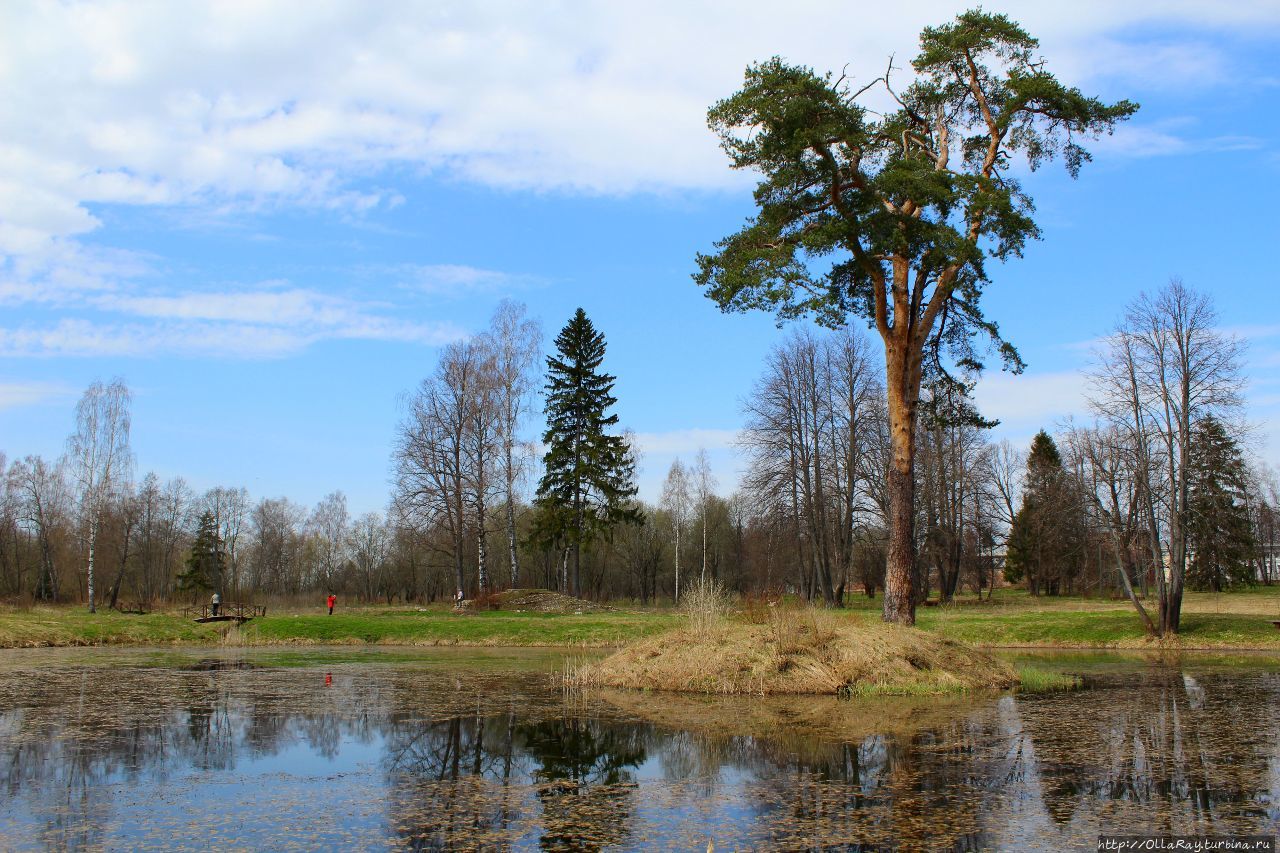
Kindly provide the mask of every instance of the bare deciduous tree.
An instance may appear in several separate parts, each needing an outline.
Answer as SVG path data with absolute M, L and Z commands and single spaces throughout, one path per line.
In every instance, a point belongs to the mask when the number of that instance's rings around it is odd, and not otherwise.
M 700 448 L 695 457 L 693 473 L 693 484 L 699 511 L 701 532 L 701 563 L 700 582 L 706 584 L 708 550 L 708 512 L 716 484 L 715 478 L 711 471 L 709 458 L 704 448 Z
M 1241 341 L 1216 329 L 1216 314 L 1209 298 L 1175 279 L 1155 295 L 1143 294 L 1130 305 L 1120 326 L 1106 342 L 1095 371 L 1092 404 L 1099 417 L 1118 429 L 1133 453 L 1151 561 L 1159 599 L 1159 617 L 1155 628 L 1160 635 L 1178 632 L 1187 561 L 1187 510 L 1192 430 L 1198 419 L 1211 415 L 1230 423 L 1240 410 L 1240 362 L 1243 350 Z
M 379 591 L 386 591 L 385 574 L 387 568 L 390 537 L 382 516 L 376 512 L 368 512 L 357 518 L 351 529 L 350 540 L 352 559 L 360 578 L 366 601 L 374 601 Z
M 345 495 L 339 490 L 324 497 L 315 507 L 308 520 L 308 528 L 316 543 L 318 576 L 315 581 L 321 588 L 334 589 L 341 578 L 341 573 L 347 562 L 351 535 L 351 523 Z
M 231 590 L 238 600 L 240 589 L 240 553 L 239 542 L 250 508 L 248 492 L 246 488 L 216 487 L 206 492 L 203 500 L 204 508 L 212 514 L 218 527 L 219 535 L 218 541 L 225 550 L 226 564 L 231 580 Z
M 101 514 L 113 489 L 129 481 L 132 460 L 129 442 L 131 394 L 122 380 L 117 378 L 106 386 L 96 381 L 86 390 L 77 407 L 75 432 L 68 438 L 67 453 L 69 464 L 78 488 L 83 525 L 86 532 L 88 610 L 93 613 L 96 609 L 95 586 L 95 551 Z
M 251 512 L 249 518 L 252 546 L 249 562 L 254 582 L 263 590 L 283 594 L 299 593 L 304 587 L 301 554 L 303 547 L 303 538 L 301 531 L 306 515 L 305 509 L 286 498 L 260 500 Z
M 494 467 L 499 454 L 493 359 L 489 348 L 476 341 L 452 343 L 445 348 L 434 375 L 426 379 L 411 399 L 407 416 L 400 426 L 394 457 L 396 475 L 395 502 L 401 517 L 424 528 L 439 526 L 448 532 L 458 597 L 466 590 L 465 556 L 468 533 L 475 533 L 479 587 L 488 587 L 485 545 L 487 506 L 495 482 Z
M 883 406 L 876 382 L 865 359 L 865 345 L 853 338 L 854 332 L 846 331 L 822 339 L 804 331 L 792 335 L 768 356 L 765 373 L 743 405 L 747 419 L 740 442 L 750 461 L 744 485 L 756 498 L 761 511 L 775 515 L 792 532 L 799 583 L 806 595 L 834 604 L 838 599 L 835 577 L 843 588 L 854 560 L 855 529 L 880 506 L 868 485 L 871 480 L 883 480 L 884 462 L 875 439 L 884 427 Z
M 677 458 L 672 463 L 663 486 L 662 505 L 670 515 L 674 532 L 674 566 L 675 572 L 674 599 L 678 604 L 680 592 L 680 533 L 687 515 L 690 496 L 690 486 L 688 474 L 681 461 Z
M 21 521 L 34 535 L 38 553 L 34 597 L 48 601 L 56 600 L 60 594 L 59 578 L 54 559 L 56 532 L 60 527 L 66 527 L 71 511 L 71 497 L 62 466 L 50 464 L 38 456 L 29 456 L 12 465 L 8 474 L 17 498 Z
M 535 371 L 542 350 L 542 330 L 537 321 L 528 318 L 525 305 L 504 299 L 495 312 L 483 340 L 491 354 L 495 404 L 497 412 L 496 425 L 500 447 L 500 465 L 504 489 L 506 529 L 511 586 L 519 586 L 520 576 L 515 510 L 519 485 L 528 472 L 528 466 L 533 454 L 530 443 L 521 440 L 520 431 L 532 408 L 537 379 Z

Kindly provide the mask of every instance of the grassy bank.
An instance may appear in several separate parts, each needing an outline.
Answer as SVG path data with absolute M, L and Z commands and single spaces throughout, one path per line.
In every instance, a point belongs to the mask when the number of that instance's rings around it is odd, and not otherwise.
M 0 608 L 0 648 L 93 645 L 212 645 L 223 643 L 250 645 L 365 644 L 513 646 L 609 646 L 651 636 L 676 625 L 680 618 L 671 610 L 628 610 L 575 614 L 498 611 L 459 615 L 446 608 L 371 607 L 343 609 L 330 618 L 319 608 L 283 608 L 230 633 L 213 626 L 196 624 L 172 612 L 130 616 L 106 611 L 90 615 L 80 606 Z M 1018 591 L 1000 591 L 992 602 L 964 601 L 944 607 L 923 607 L 917 612 L 921 629 L 980 646 L 1005 647 L 1146 649 L 1174 648 L 1280 650 L 1280 632 L 1268 620 L 1280 619 L 1280 586 L 1227 594 L 1189 594 L 1184 606 L 1183 632 L 1178 639 L 1158 644 L 1145 636 L 1137 617 L 1126 602 L 1074 598 L 1036 599 Z M 837 619 L 874 619 L 881 603 L 855 596 L 846 610 L 832 614 Z
M 571 646 L 598 647 L 615 645 L 665 630 L 676 620 L 675 614 L 618 612 L 571 614 L 525 613 L 494 611 L 462 615 L 438 611 L 361 611 L 349 614 L 280 616 L 255 620 L 238 629 L 239 638 L 245 645 L 366 643 L 420 645 L 530 646 Z
M 1077 598 L 1036 598 L 1015 590 L 1002 591 L 990 602 L 963 601 L 951 606 L 921 608 L 918 612 L 919 627 L 978 645 L 1009 647 L 1149 649 L 1153 648 L 1256 649 L 1280 651 L 1280 633 L 1269 620 L 1280 619 L 1280 587 L 1260 587 L 1233 593 L 1188 593 L 1184 602 L 1180 635 L 1175 639 L 1155 642 L 1144 633 L 1138 616 L 1128 602 Z M 1147 602 L 1148 611 L 1154 609 L 1154 602 Z
M 324 611 L 289 613 L 255 619 L 236 629 L 228 624 L 202 625 L 172 613 L 128 615 L 105 611 L 90 615 L 83 608 L 67 606 L 0 610 L 0 648 L 112 645 L 155 646 L 178 645 L 328 645 L 357 644 L 608 647 L 665 630 L 676 621 L 674 614 L 621 612 L 562 614 L 487 612 L 461 615 L 445 610 L 364 608 L 328 616 Z

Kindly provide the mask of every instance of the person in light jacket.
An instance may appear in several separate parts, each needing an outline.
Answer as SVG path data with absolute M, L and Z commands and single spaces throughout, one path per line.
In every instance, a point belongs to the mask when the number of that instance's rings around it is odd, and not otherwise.
M 219 615 L 221 601 L 219 593 L 215 591 L 212 595 L 211 600 L 211 615 L 215 617 Z

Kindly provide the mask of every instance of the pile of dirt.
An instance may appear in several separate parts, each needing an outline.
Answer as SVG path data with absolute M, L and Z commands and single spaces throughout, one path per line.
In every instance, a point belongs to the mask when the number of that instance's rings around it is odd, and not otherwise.
M 823 694 L 840 696 L 956 693 L 979 689 L 1002 689 L 1015 685 L 1018 677 L 1008 664 L 972 646 L 914 629 L 815 611 L 779 612 L 762 625 L 724 619 L 707 629 L 682 628 L 638 641 L 596 663 L 587 665 L 569 675 L 570 684 L 586 687 L 615 687 L 716 694 Z
M 568 614 L 613 612 L 615 608 L 544 589 L 511 589 L 496 594 L 492 599 L 499 610 L 506 611 Z M 463 602 L 470 609 L 478 609 L 477 603 L 472 602 Z

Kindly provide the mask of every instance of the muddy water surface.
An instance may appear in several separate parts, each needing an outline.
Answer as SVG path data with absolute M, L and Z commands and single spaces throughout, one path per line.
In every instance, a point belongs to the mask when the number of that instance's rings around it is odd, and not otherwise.
M 1280 662 L 1274 657 L 1151 659 L 1080 655 L 1039 660 L 1040 664 L 1085 674 L 1087 690 L 1037 696 L 994 694 L 947 700 L 700 699 L 618 692 L 562 693 L 550 673 L 566 665 L 566 652 L 441 650 L 384 652 L 319 649 L 281 652 L 12 651 L 0 657 L 0 849 L 602 849 L 771 849 L 1093 849 L 1099 832 L 1226 835 L 1280 833 Z

